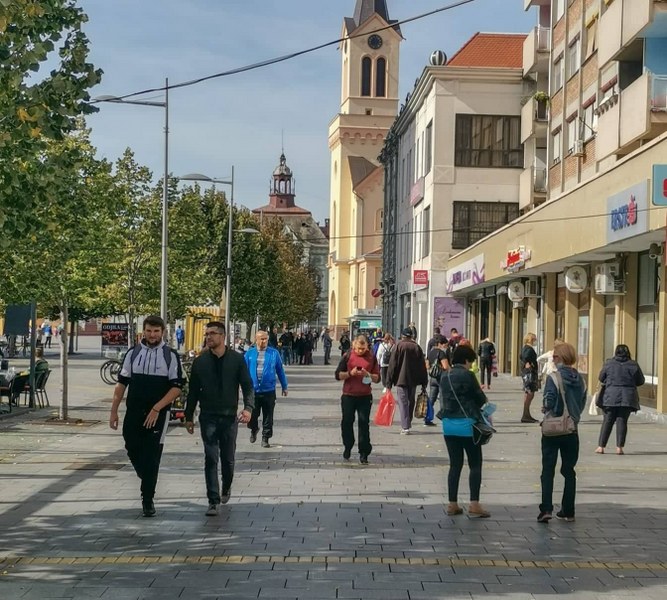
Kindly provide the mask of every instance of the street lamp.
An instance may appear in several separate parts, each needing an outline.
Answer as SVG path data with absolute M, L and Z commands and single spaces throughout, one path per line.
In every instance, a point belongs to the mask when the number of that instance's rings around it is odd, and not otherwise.
M 160 315 L 166 324 L 168 319 L 167 310 L 168 256 L 168 185 L 169 173 L 168 169 L 169 147 L 169 90 L 168 79 L 165 79 L 165 96 L 164 101 L 132 100 L 110 95 L 104 95 L 93 99 L 94 102 L 104 102 L 158 107 L 165 108 L 165 118 L 164 131 L 165 135 L 164 152 L 164 174 L 162 204 L 161 262 L 160 281 Z
M 230 328 L 231 294 L 232 262 L 232 255 L 233 227 L 234 186 L 234 168 L 232 165 L 231 177 L 229 180 L 217 179 L 198 173 L 192 173 L 178 178 L 182 181 L 193 181 L 225 185 L 229 185 L 231 189 L 229 205 L 228 233 L 227 254 L 226 286 L 225 303 L 225 335 L 229 344 Z M 255 228 L 245 228 L 236 231 L 240 233 L 260 233 Z M 234 339 L 233 334 L 231 338 L 233 344 Z

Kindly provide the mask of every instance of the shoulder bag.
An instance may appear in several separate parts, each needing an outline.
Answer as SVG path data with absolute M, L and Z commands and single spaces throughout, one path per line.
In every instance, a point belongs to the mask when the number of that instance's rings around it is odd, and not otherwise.
M 485 421 L 480 410 L 480 414 L 477 420 L 473 420 L 472 425 L 472 437 L 474 445 L 485 445 L 490 441 L 493 434 L 497 431 Z M 451 383 L 451 376 L 449 370 L 447 375 L 447 377 L 450 388 L 457 402 L 462 413 L 465 415 L 466 419 L 472 420 L 468 415 L 458 397 Z
M 559 416 L 555 416 L 552 409 L 546 413 L 541 424 L 542 432 L 543 436 L 550 437 L 568 435 L 576 432 L 577 428 L 575 423 L 568 410 L 562 383 L 562 379 L 560 373 L 553 373 L 548 376 L 553 379 L 557 386 L 558 395 L 556 400 L 555 409 L 558 405 L 558 399 L 562 397 L 563 405 L 563 413 Z

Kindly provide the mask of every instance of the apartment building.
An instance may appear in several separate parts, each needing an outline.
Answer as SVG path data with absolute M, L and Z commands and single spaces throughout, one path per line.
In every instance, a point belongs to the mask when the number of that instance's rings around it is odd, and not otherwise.
M 525 145 L 525 167 L 521 179 L 521 217 L 450 259 L 448 277 L 467 270 L 473 260 L 485 266 L 485 282 L 466 282 L 456 287 L 455 294 L 466 301 L 466 333 L 474 339 L 484 333 L 483 323 L 492 323 L 491 336 L 497 340 L 501 369 L 517 374 L 521 339 L 528 330 L 537 333 L 543 351 L 559 336 L 574 344 L 579 354 L 579 369 L 588 376 L 589 388 L 594 388 L 599 370 L 618 343 L 628 344 L 648 378 L 641 391 L 642 404 L 667 412 L 667 336 L 663 335 L 667 324 L 667 277 L 664 253 L 667 207 L 667 3 L 655 0 L 523 0 L 525 8 L 536 12 L 537 24 L 524 43 L 524 76 L 534 90 L 533 100 L 523 106 L 521 135 Z

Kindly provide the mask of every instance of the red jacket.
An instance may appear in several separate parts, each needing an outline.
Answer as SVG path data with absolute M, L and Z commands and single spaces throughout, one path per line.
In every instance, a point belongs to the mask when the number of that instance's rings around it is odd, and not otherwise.
M 360 356 L 353 350 L 343 355 L 334 375 L 339 380 L 339 372 L 351 372 L 355 367 L 361 369 L 365 369 L 371 374 L 379 375 L 380 369 L 376 359 L 372 352 L 369 350 L 364 354 Z M 372 394 L 371 384 L 364 384 L 361 376 L 353 376 L 344 380 L 343 391 L 343 395 L 356 396 L 367 396 Z

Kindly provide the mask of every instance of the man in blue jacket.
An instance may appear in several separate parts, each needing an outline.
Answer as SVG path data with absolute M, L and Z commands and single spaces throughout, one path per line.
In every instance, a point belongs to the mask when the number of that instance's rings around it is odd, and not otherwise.
M 269 440 L 273 435 L 273 419 L 276 400 L 276 393 L 277 377 L 280 381 L 283 396 L 287 396 L 288 383 L 278 349 L 269 346 L 269 334 L 265 331 L 258 331 L 256 337 L 256 344 L 245 355 L 245 360 L 252 379 L 255 394 L 255 404 L 248 427 L 251 431 L 250 436 L 250 443 L 256 442 L 259 426 L 258 421 L 261 410 L 262 414 L 262 447 L 270 448 Z

